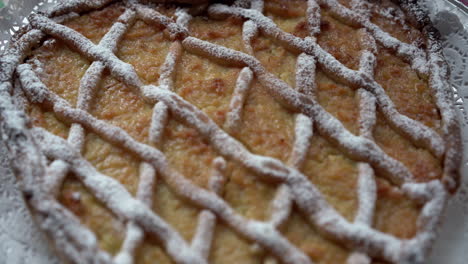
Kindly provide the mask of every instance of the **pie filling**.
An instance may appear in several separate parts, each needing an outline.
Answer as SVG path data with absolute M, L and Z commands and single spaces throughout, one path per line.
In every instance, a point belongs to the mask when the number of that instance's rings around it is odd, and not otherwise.
M 404 191 L 403 182 L 427 183 L 442 178 L 444 157 L 437 140 L 443 133 L 443 124 L 429 81 L 428 69 L 417 62 L 417 51 L 423 48 L 426 40 L 422 33 L 408 22 L 399 7 L 390 2 L 360 4 L 356 1 L 339 1 L 359 18 L 366 17 L 366 27 L 340 13 L 334 4 L 301 1 L 269 0 L 264 1 L 239 1 L 231 8 L 218 3 L 196 15 L 185 5 L 137 5 L 132 9 L 119 2 L 69 19 L 62 23 L 88 39 L 98 48 L 85 56 L 79 45 L 47 27 L 54 22 L 41 21 L 34 25 L 48 34 L 42 45 L 34 50 L 18 71 L 23 87 L 27 81 L 21 75 L 32 71 L 58 100 L 28 100 L 26 110 L 34 127 L 40 127 L 68 141 L 97 172 L 115 179 L 133 196 L 141 201 L 209 263 L 279 263 L 298 260 L 316 263 L 377 263 L 381 260 L 396 261 L 399 257 L 376 246 L 369 255 L 355 246 L 366 242 L 349 242 L 354 234 L 341 236 L 331 231 L 337 223 L 327 220 L 328 209 L 311 216 L 308 207 L 323 206 L 306 195 L 300 199 L 299 188 L 315 188 L 329 206 L 347 222 L 376 230 L 400 239 L 412 239 L 425 227 L 420 223 L 427 212 L 421 213 L 425 205 Z M 165 233 L 158 235 L 125 218 L 89 189 L 78 169 L 65 169 L 56 191 L 59 202 L 79 219 L 80 223 L 95 234 L 99 248 L 123 263 L 125 256 L 135 263 L 184 263 L 164 241 Z M 110 131 L 108 127 L 92 126 L 89 116 L 121 129 L 136 141 L 157 149 L 164 155 L 167 166 L 195 186 L 217 195 L 232 211 L 210 211 L 191 195 L 180 195 L 185 185 L 165 175 L 166 168 L 155 166 L 151 156 L 143 160 L 136 143 L 128 147 L 123 145 L 112 130 L 109 136 L 96 130 Z M 116 59 L 132 66 L 139 80 L 118 76 L 119 63 L 95 61 L 96 56 L 113 50 Z M 276 230 L 272 237 L 281 237 L 279 244 L 270 244 L 248 229 L 258 223 L 267 223 Z M 289 100 L 290 89 L 307 98 L 310 109 L 298 111 L 301 102 Z M 384 39 L 412 47 L 413 57 L 395 51 Z M 77 122 L 78 114 L 64 110 L 60 97 L 68 103 L 70 109 L 82 109 L 87 116 L 85 122 Z M 332 64 L 324 63 L 330 55 L 355 74 L 340 73 Z M 411 131 L 429 131 L 430 139 L 422 140 Z M 264 168 L 274 169 L 290 177 L 285 180 Z M 335 120 L 342 124 L 338 131 L 346 131 L 338 136 L 334 134 Z M 232 228 L 240 223 L 239 217 L 248 222 L 249 226 Z M 356 79 L 369 77 L 372 81 L 360 85 Z M 297 173 L 311 184 L 298 184 Z M 278 35 L 272 26 L 276 25 L 283 35 Z M 393 37 L 381 37 L 380 31 Z M 283 173 L 285 167 L 295 171 Z M 315 52 L 324 56 L 309 56 Z M 303 252 L 283 257 L 291 252 Z M 192 117 L 189 109 L 196 109 Z M 305 42 L 297 44 L 298 37 Z M 212 207 L 221 207 L 214 201 Z M 286 251 L 282 245 L 291 245 Z

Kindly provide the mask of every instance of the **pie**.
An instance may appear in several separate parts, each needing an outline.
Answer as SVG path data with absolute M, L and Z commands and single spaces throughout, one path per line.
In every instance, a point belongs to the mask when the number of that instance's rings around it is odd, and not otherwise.
M 424 263 L 431 249 L 446 202 L 459 183 L 460 132 L 447 79 L 448 71 L 436 32 L 418 1 L 250 0 L 211 3 L 206 1 L 148 1 L 74 0 L 64 2 L 46 13 L 32 14 L 29 18 L 30 24 L 15 36 L 0 59 L 0 100 L 2 137 L 8 148 L 12 165 L 32 214 L 60 256 L 73 263 L 274 263 L 305 264 Z

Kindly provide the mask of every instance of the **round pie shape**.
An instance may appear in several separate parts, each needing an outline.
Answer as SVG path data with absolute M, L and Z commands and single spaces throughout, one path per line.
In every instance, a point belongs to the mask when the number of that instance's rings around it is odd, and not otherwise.
M 30 24 L 14 37 L 10 46 L 0 59 L 0 100 L 2 137 L 9 150 L 11 162 L 31 211 L 59 254 L 75 263 L 361 263 L 424 263 L 433 242 L 446 201 L 457 188 L 460 157 L 460 131 L 452 103 L 452 94 L 447 81 L 447 70 L 436 31 L 416 1 L 307 1 L 257 0 L 228 3 L 209 3 L 205 1 L 164 1 L 160 4 L 143 1 L 75 1 L 64 2 L 45 14 L 31 14 Z

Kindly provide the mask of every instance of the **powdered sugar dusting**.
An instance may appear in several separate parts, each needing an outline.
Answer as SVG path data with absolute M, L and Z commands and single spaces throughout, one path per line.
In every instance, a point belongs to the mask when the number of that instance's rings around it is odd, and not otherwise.
M 132 264 L 134 261 L 136 248 L 143 242 L 144 232 L 133 220 L 127 224 L 127 234 L 120 252 L 114 260 L 119 264 Z M 160 73 L 159 86 L 163 89 L 172 90 L 174 85 L 175 69 L 177 63 L 182 53 L 180 42 L 176 41 L 171 46 L 165 61 L 161 68 Z M 162 102 L 158 102 L 154 107 L 149 132 L 149 138 L 153 143 L 157 145 L 161 143 L 164 130 L 168 122 L 169 115 L 167 106 Z M 140 181 L 137 196 L 137 198 L 150 207 L 152 203 L 152 196 L 156 172 L 150 163 L 142 162 L 140 166 Z M 205 260 L 207 259 L 203 251 L 198 251 Z M 188 24 L 190 17 L 185 17 L 183 22 Z M 179 16 L 187 13 L 179 10 Z
M 385 32 L 376 25 L 372 23 L 364 10 L 365 5 L 357 6 L 358 10 L 354 11 L 345 7 L 336 0 L 319 0 L 320 3 L 328 7 L 333 13 L 346 21 L 350 21 L 353 26 L 361 26 L 367 29 L 379 43 L 385 47 L 396 51 L 398 55 L 404 57 L 410 61 L 414 69 L 422 73 L 427 73 L 425 52 L 412 45 L 404 43 L 393 37 L 389 34 Z
M 164 63 L 161 68 L 160 73 L 159 86 L 164 89 L 172 90 L 174 85 L 175 68 L 178 61 L 180 57 L 182 52 L 180 43 L 176 40 L 171 46 L 168 54 Z M 159 102 L 154 106 L 153 111 L 152 120 L 150 125 L 149 134 L 151 141 L 158 145 L 161 142 L 165 126 L 166 126 L 168 121 L 169 115 L 168 108 L 163 102 Z
M 174 40 L 175 39 L 184 38 L 188 34 L 184 24 L 177 24 L 171 19 L 161 14 L 155 10 L 140 4 L 134 4 L 139 17 L 145 21 L 166 27 L 169 37 Z M 185 21 L 180 21 L 183 22 Z
M 420 245 L 420 255 L 415 257 L 423 261 L 423 256 L 427 255 L 436 236 L 435 230 L 437 230 L 440 223 L 443 210 L 447 199 L 448 193 L 441 181 L 437 180 L 435 180 L 425 183 L 421 183 L 405 184 L 403 187 L 403 191 L 408 195 L 421 203 L 425 203 L 418 218 L 418 228 L 420 232 L 417 234 L 412 243 Z
M 366 1 L 352 0 L 351 0 L 351 9 L 358 13 L 362 16 L 368 19 L 370 17 L 371 5 L 372 4 Z
M 310 36 L 311 36 L 315 37 L 320 31 L 320 24 L 321 22 L 320 7 L 317 0 L 308 0 L 307 5 L 307 23 Z
M 374 76 L 374 71 L 376 64 L 376 56 L 378 52 L 378 49 L 374 39 L 369 33 L 366 29 L 360 29 L 358 32 L 360 36 L 361 44 L 364 49 L 361 53 L 359 64 L 359 71 L 372 77 Z
M 85 111 L 88 111 L 92 98 L 94 97 L 95 91 L 104 69 L 104 65 L 101 62 L 97 61 L 92 63 L 81 80 L 78 93 L 77 107 Z M 125 33 L 134 19 L 136 13 L 131 10 L 126 10 L 118 19 L 117 23 L 113 24 L 109 31 L 102 39 L 99 46 L 115 51 L 117 43 Z M 74 148 L 81 151 L 84 144 L 84 130 L 80 124 L 72 124 L 69 132 L 68 141 Z M 50 175 L 55 183 L 54 193 L 57 195 L 57 190 L 61 185 L 68 171 L 68 166 L 61 165 L 62 170 L 53 170 L 54 174 Z M 21 67 L 21 80 L 27 79 L 34 75 L 31 73 L 32 69 L 29 65 L 23 64 Z M 38 83 L 37 80 L 33 80 L 33 83 Z
M 289 49 L 301 51 L 315 57 L 318 63 L 322 66 L 331 74 L 333 78 L 345 83 L 353 87 L 361 87 L 366 89 L 374 94 L 385 117 L 401 133 L 422 147 L 430 149 L 433 154 L 440 158 L 444 151 L 444 143 L 441 137 L 434 131 L 421 123 L 399 113 L 396 109 L 393 103 L 380 85 L 366 74 L 361 73 L 347 68 L 322 48 L 310 38 L 302 39 L 281 30 L 274 24 L 272 20 L 266 17 L 261 13 L 254 10 L 230 7 L 223 5 L 216 4 L 209 7 L 209 12 L 216 16 L 223 15 L 233 15 L 242 17 L 254 21 L 264 34 L 272 38 Z M 324 3 L 337 12 L 344 13 L 348 21 L 356 20 L 358 23 L 361 19 L 357 14 L 334 1 Z M 215 45 L 211 48 L 206 45 L 204 46 L 205 54 L 219 58 L 223 58 L 229 62 L 233 61 L 233 55 L 227 55 L 228 49 L 223 50 Z M 372 25 L 368 26 L 363 25 L 378 41 L 380 37 L 375 34 L 388 34 L 382 31 L 375 25 L 369 22 Z M 246 55 L 240 53 L 234 61 L 243 61 L 247 63 Z M 405 47 L 404 49 L 410 49 L 408 44 L 398 42 L 398 47 Z M 193 40 L 199 41 L 189 37 L 183 41 Z M 216 52 L 212 51 L 216 48 Z
M 44 179 L 44 187 L 45 191 L 51 194 L 55 197 L 58 197 L 63 180 L 66 176 L 69 171 L 69 167 L 67 163 L 66 163 L 61 160 L 56 160 L 51 163 L 46 169 L 46 174 L 47 172 L 48 177 Z
M 258 34 L 258 29 L 256 24 L 252 21 L 248 20 L 248 21 L 244 22 L 243 27 L 242 36 L 244 47 L 248 54 L 253 55 L 254 55 L 254 52 L 252 46 L 252 41 Z M 263 0 L 251 0 L 250 3 L 250 8 L 253 10 L 260 11 L 258 12 L 263 12 L 264 5 Z
M 250 8 L 257 11 L 262 12 L 263 12 L 264 6 L 264 1 L 262 0 L 250 0 L 250 4 L 251 4 Z
M 296 114 L 295 139 L 294 145 L 288 161 L 288 165 L 299 170 L 302 168 L 302 167 L 311 144 L 311 140 L 313 133 L 313 124 L 311 119 L 302 114 Z M 272 213 L 270 221 L 274 227 L 278 227 L 284 224 L 291 214 L 293 198 L 291 191 L 288 185 L 282 184 L 279 188 L 272 202 Z
M 456 190 L 459 182 L 459 175 L 458 171 L 461 160 L 461 155 L 459 155 L 462 145 L 459 137 L 453 138 L 453 135 L 460 135 L 460 126 L 455 111 L 454 112 L 453 94 L 447 78 L 448 74 L 448 67 L 443 58 L 442 49 L 437 40 L 437 36 L 433 29 L 429 28 L 425 29 L 429 36 L 427 41 L 430 48 L 429 53 L 429 63 L 430 73 L 429 84 L 435 95 L 436 103 L 441 113 L 443 134 L 446 139 L 447 149 L 444 160 L 444 172 L 443 181 L 446 186 L 452 191 Z
M 70 1 L 62 2 L 56 6 L 51 10 L 48 12 L 50 16 L 58 16 L 63 15 L 67 13 L 74 12 L 81 12 L 90 10 L 95 9 L 99 9 L 113 1 L 111 0 L 96 0 L 92 1 L 88 0 L 78 0 L 74 1 Z
M 254 22 L 249 20 L 250 21 L 246 21 L 243 25 L 243 32 L 242 36 L 244 44 L 244 46 L 248 54 L 252 55 L 255 53 L 254 52 L 251 45 L 252 40 L 258 35 L 258 29 L 255 23 Z
M 60 39 L 69 44 L 80 52 L 86 55 L 90 59 L 94 61 L 101 61 L 111 72 L 116 78 L 128 84 L 132 87 L 140 87 L 142 84 L 132 66 L 119 60 L 110 50 L 104 47 L 94 45 L 93 43 L 82 35 L 72 29 L 56 23 L 49 19 L 43 16 L 35 14 L 32 14 L 29 19 L 32 25 L 55 37 Z
M 188 37 L 182 43 L 188 50 L 211 57 L 225 60 L 232 63 L 248 65 L 256 75 L 257 79 L 267 89 L 271 92 L 272 96 L 278 100 L 284 105 L 297 111 L 301 112 L 317 121 L 316 124 L 319 129 L 319 131 L 331 138 L 347 151 L 354 158 L 366 160 L 383 172 L 388 176 L 390 180 L 396 183 L 401 183 L 412 178 L 411 174 L 404 165 L 388 156 L 372 141 L 365 138 L 354 135 L 350 132 L 334 117 L 323 109 L 315 100 L 297 92 L 284 82 L 272 74 L 268 73 L 256 58 L 250 56 L 245 54 L 209 43 L 192 37 Z
M 99 80 L 104 69 L 104 65 L 100 62 L 93 62 L 92 64 L 86 72 L 80 84 L 77 102 L 77 107 L 86 111 L 89 109 L 90 102 L 94 95 L 94 91 L 97 86 Z M 49 177 L 45 179 L 47 183 L 47 189 L 53 196 L 57 197 L 63 181 L 67 175 L 70 168 L 66 163 L 61 160 L 55 160 L 47 169 L 47 174 Z M 134 11 L 128 10 L 119 18 L 119 22 L 115 23 L 101 41 L 100 45 L 115 51 L 116 43 L 126 31 L 127 27 L 126 23 L 131 22 L 134 16 Z M 80 152 L 84 144 L 84 130 L 80 124 L 72 124 L 69 132 L 68 141 L 73 147 Z M 27 85 L 28 81 L 32 81 L 38 83 L 34 78 L 31 66 L 27 64 L 23 64 L 20 71 L 19 70 L 20 76 L 24 83 L 23 85 Z M 96 244 L 93 251 L 99 251 Z M 96 255 L 102 254 L 101 252 Z
M 360 134 L 369 139 L 373 139 L 372 132 L 374 126 L 376 122 L 376 101 L 374 96 L 365 90 L 359 88 L 358 95 L 360 99 L 359 104 L 360 108 L 360 112 L 359 127 Z
M 97 198 L 116 214 L 124 219 L 135 221 L 147 231 L 160 238 L 163 245 L 169 254 L 179 263 L 206 263 L 199 255 L 192 251 L 176 231 L 151 211 L 149 207 L 142 202 L 132 197 L 125 188 L 112 178 L 103 175 L 96 171 L 89 162 L 82 158 L 80 154 L 72 149 L 66 142 L 66 141 L 39 128 L 32 129 L 38 141 L 49 147 L 43 149 L 46 156 L 56 159 L 61 159 L 70 164 L 72 172 L 82 181 L 85 186 L 95 194 Z
M 225 127 L 229 131 L 234 131 L 238 126 L 241 119 L 242 112 L 244 104 L 246 98 L 253 78 L 253 73 L 248 67 L 244 67 L 240 72 L 237 80 L 235 89 L 230 102 L 230 111 L 227 113 Z
M 292 209 L 292 202 L 293 198 L 290 190 L 287 185 L 284 184 L 279 187 L 271 204 L 271 209 L 272 213 L 270 218 L 270 222 L 273 226 L 277 228 L 283 225 L 288 219 L 291 213 Z
M 152 118 L 150 126 L 149 135 L 151 141 L 157 144 L 159 144 L 162 140 L 163 133 L 166 126 L 168 122 L 169 116 L 168 108 L 163 102 L 159 102 L 154 106 L 153 111 Z
M 112 260 L 108 254 L 98 249 L 97 240 L 92 232 L 80 224 L 79 220 L 58 202 L 50 198 L 45 200 L 42 196 L 43 200 L 40 204 L 37 209 L 39 212 L 39 217 L 41 220 L 41 226 L 55 241 L 56 246 L 61 248 L 62 252 L 70 259 L 75 262 L 99 263 L 106 264 L 111 264 Z
M 384 254 L 385 258 L 394 259 L 398 256 L 394 251 L 396 240 L 390 236 L 376 231 L 349 224 L 328 205 L 315 187 L 299 172 L 285 167 L 278 161 L 270 158 L 262 157 L 248 153 L 245 149 L 216 126 L 216 124 L 205 117 L 200 119 L 204 114 L 176 95 L 164 89 L 154 89 L 153 86 L 150 90 L 158 98 L 166 103 L 180 120 L 184 120 L 199 130 L 202 135 L 212 135 L 208 140 L 222 154 L 244 164 L 264 177 L 278 177 L 278 179 L 286 179 L 294 195 L 296 202 L 305 213 L 319 226 L 331 234 L 349 237 L 349 241 L 354 245 L 365 237 L 373 247 L 363 248 L 363 250 L 375 252 L 376 255 Z M 274 255 L 287 263 L 307 263 L 302 254 L 274 232 L 265 233 L 258 231 L 259 223 L 248 224 L 237 215 L 220 199 L 196 187 L 168 167 L 161 153 L 156 150 L 135 141 L 124 131 L 96 119 L 79 110 L 75 110 L 67 106 L 65 101 L 50 93 L 48 98 L 55 100 L 54 107 L 57 114 L 65 116 L 71 120 L 80 122 L 102 137 L 131 151 L 154 165 L 165 179 L 178 194 L 190 199 L 197 204 L 214 211 L 233 228 L 248 237 L 255 237 L 260 245 L 272 251 Z M 278 247 L 291 253 L 282 256 L 274 249 Z M 329 221 L 340 223 L 339 225 L 330 225 Z M 187 111 L 183 109 L 187 107 L 191 108 Z M 350 238 L 356 236 L 356 240 Z
M 188 29 L 189 23 L 192 18 L 192 17 L 187 11 L 185 8 L 178 8 L 176 11 L 175 15 L 177 16 L 176 23 L 183 27 L 183 28 Z
M 34 181 L 45 166 L 45 158 L 36 154 L 38 147 L 19 142 L 39 142 L 45 155 L 54 160 L 46 169 L 48 177 L 42 184 L 27 184 L 56 194 L 62 173 L 70 169 L 109 209 L 127 223 L 127 236 L 121 251 L 115 258 L 116 263 L 132 263 L 134 252 L 146 232 L 159 237 L 165 249 L 176 263 L 207 263 L 216 217 L 240 234 L 268 250 L 283 263 L 313 263 L 306 255 L 284 238 L 277 229 L 288 217 L 294 202 L 308 220 L 328 235 L 356 251 L 347 262 L 369 261 L 369 256 L 382 258 L 389 261 L 422 263 L 424 253 L 429 249 L 447 194 L 439 180 L 428 183 L 414 183 L 410 172 L 399 162 L 386 155 L 374 142 L 372 136 L 376 107 L 380 110 L 388 121 L 417 144 L 432 151 L 438 157 L 446 155 L 445 187 L 451 187 L 448 183 L 455 173 L 453 164 L 447 157 L 454 158 L 455 145 L 443 145 L 456 123 L 449 102 L 449 95 L 444 86 L 445 69 L 438 51 L 431 45 L 428 68 L 424 51 L 395 39 L 370 22 L 367 16 L 369 7 L 354 0 L 349 10 L 335 1 L 309 1 L 307 15 L 310 37 L 302 39 L 282 31 L 268 18 L 263 15 L 263 1 L 238 1 L 235 7 L 216 4 L 210 6 L 208 12 L 215 17 L 233 15 L 249 19 L 244 23 L 243 38 L 247 54 L 225 48 L 190 37 L 187 29 L 190 17 L 184 9 L 176 11 L 177 23 L 147 6 L 129 0 L 127 10 L 97 46 L 78 33 L 41 15 L 31 15 L 31 26 L 41 30 L 32 29 L 0 60 L 5 68 L 0 76 L 0 105 L 8 110 L 6 137 L 14 138 L 16 131 L 31 131 L 36 139 L 19 140 L 9 144 L 14 154 L 27 157 L 31 164 L 41 164 L 36 172 L 21 168 L 26 181 Z M 197 187 L 169 166 L 163 154 L 153 147 L 137 142 L 121 129 L 93 117 L 86 112 L 95 87 L 104 68 L 108 68 L 113 76 L 134 88 L 149 102 L 155 103 L 149 139 L 158 144 L 170 114 L 197 130 L 214 148 L 222 156 L 236 161 L 256 173 L 258 177 L 280 181 L 280 186 L 272 204 L 271 221 L 263 222 L 246 219 L 235 212 L 219 195 L 222 191 L 225 161 L 221 156 L 213 160 L 213 170 L 208 190 Z M 254 77 L 270 92 L 274 98 L 296 113 L 295 143 L 288 163 L 251 153 L 242 144 L 219 128 L 208 116 L 172 91 L 175 66 L 183 48 L 195 53 L 222 60 L 245 68 L 239 77 L 239 84 L 246 74 L 249 81 L 242 81 L 245 87 Z M 68 142 L 41 129 L 28 129 L 21 113 L 15 110 L 8 99 L 13 72 L 31 48 L 44 37 L 44 33 L 59 38 L 94 62 L 81 82 L 78 102 L 75 108 L 48 90 L 35 74 L 30 65 L 24 64 L 17 67 L 21 83 L 29 100 L 50 105 L 56 114 L 73 122 Z M 444 123 L 444 139 L 420 123 L 399 114 L 381 86 L 372 79 L 377 49 L 374 39 L 411 61 L 413 67 L 423 73 L 431 71 L 430 79 Z M 300 171 L 310 144 L 313 123 L 319 133 L 343 149 L 348 156 L 359 161 L 359 209 L 354 223 L 347 221 L 329 205 L 318 190 Z M 158 86 L 143 85 L 132 66 L 121 61 L 113 53 L 120 37 L 134 18 L 133 8 L 140 19 L 165 27 L 170 39 L 175 40 L 163 66 Z M 401 240 L 371 228 L 376 196 L 373 168 L 398 185 L 412 198 L 424 204 L 419 220 L 419 232 L 413 239 Z M 36 197 L 31 200 L 33 207 L 42 218 L 43 227 L 73 261 L 90 263 L 112 263 L 112 258 L 97 249 L 95 236 L 80 224 L 65 208 L 61 208 L 51 195 L 42 200 Z M 142 158 L 141 178 L 136 200 L 118 182 L 96 171 L 80 154 L 84 128 Z M 315 41 L 315 36 L 320 30 L 320 7 L 318 3 L 325 5 L 337 16 L 345 18 L 355 27 L 361 27 L 362 52 L 359 71 L 348 69 L 320 47 Z M 353 135 L 335 118 L 323 109 L 315 99 L 315 71 L 316 63 L 336 79 L 357 88 L 360 101 L 360 136 Z M 190 245 L 171 227 L 149 209 L 156 172 L 176 193 L 202 208 L 196 234 Z M 267 71 L 253 55 L 251 43 L 259 31 L 287 48 L 301 53 L 297 61 L 296 90 Z M 105 5 L 109 1 L 77 1 L 53 11 L 57 14 L 97 8 Z M 247 94 L 245 90 L 236 98 L 243 97 Z
M 374 215 L 375 205 L 377 198 L 377 188 L 373 169 L 367 163 L 359 162 L 357 166 L 358 168 L 358 200 L 359 204 L 357 213 L 354 221 L 357 223 L 361 223 L 365 225 L 372 226 Z M 372 94 L 360 88 L 358 91 L 360 111 L 359 126 L 360 134 L 367 138 L 372 139 L 372 132 L 376 119 L 375 99 Z M 371 259 L 367 255 L 360 252 L 354 252 L 347 258 L 347 264 L 362 263 L 371 263 Z
M 176 41 L 171 46 L 168 54 L 164 63 L 161 68 L 160 73 L 159 85 L 166 88 L 166 89 L 173 90 L 174 82 L 174 77 L 176 64 L 178 61 L 180 57 L 182 52 L 182 48 L 180 42 Z
M 78 122 L 103 138 L 128 150 L 154 166 L 167 184 L 178 194 L 209 210 L 213 211 L 235 230 L 249 238 L 257 240 L 259 244 L 273 252 L 278 257 L 288 263 L 311 263 L 304 254 L 277 233 L 271 234 L 264 234 L 257 229 L 259 224 L 243 218 L 237 214 L 221 199 L 217 195 L 195 186 L 175 171 L 170 168 L 162 153 L 151 147 L 138 142 L 133 139 L 123 130 L 96 119 L 82 110 L 71 108 L 66 101 L 51 92 L 47 91 L 55 113 L 74 122 Z M 194 256 L 192 251 L 187 249 L 187 253 L 191 251 L 190 258 L 186 256 L 181 260 L 181 256 L 171 247 L 174 242 L 179 240 L 177 233 L 169 230 L 165 223 L 151 215 L 152 220 L 147 219 L 146 209 L 142 212 L 143 203 L 128 196 L 124 187 L 117 187 L 115 181 L 109 178 L 110 182 L 106 179 L 105 183 L 98 184 L 97 179 L 104 180 L 105 176 L 94 171 L 90 172 L 88 170 L 95 170 L 87 162 L 77 155 L 66 152 L 63 148 L 68 148 L 66 143 L 59 143 L 47 142 L 46 146 L 50 146 L 51 150 L 45 149 L 54 158 L 60 158 L 71 164 L 72 171 L 78 174 L 85 170 L 86 174 L 79 178 L 90 182 L 83 182 L 91 191 L 96 192 L 97 198 L 102 200 L 109 208 L 122 218 L 134 220 L 147 231 L 157 236 L 161 234 L 170 255 L 181 263 L 194 263 L 198 258 Z M 261 171 L 266 176 L 275 171 L 268 166 L 279 165 L 279 161 L 253 155 L 248 152 L 236 143 L 238 147 L 233 149 L 229 147 L 228 153 L 237 157 L 237 161 L 242 156 L 249 155 L 251 160 L 241 160 L 248 167 L 255 167 L 257 171 Z M 137 209 L 143 219 L 139 219 L 130 215 L 129 208 Z M 62 139 L 40 129 L 41 135 L 46 133 L 48 138 Z M 122 201 L 131 201 L 129 205 L 117 204 L 117 200 Z M 211 120 L 207 127 L 212 129 L 217 126 Z M 171 109 L 175 109 L 170 101 L 164 101 Z M 151 89 L 155 91 L 170 92 L 164 89 Z M 284 256 L 279 256 L 283 250 L 289 253 Z M 227 145 L 219 142 L 216 146 L 225 147 Z M 35 86 L 23 87 L 27 90 L 34 89 Z M 155 225 L 159 226 L 164 230 L 160 233 L 155 230 L 160 230 Z M 71 160 L 78 160 L 75 168 Z M 55 148 L 61 148 L 60 153 L 54 152 Z M 119 193 L 120 197 L 113 197 L 115 192 Z M 227 140 L 234 140 L 225 134 L 224 134 Z M 223 139 L 214 137 L 215 142 Z M 48 89 L 41 85 L 37 85 L 42 89 Z M 255 160 L 263 160 L 260 164 Z M 28 95 L 34 92 L 27 91 Z M 174 243 L 179 247 L 179 242 Z M 241 149 L 241 153 L 235 151 Z M 222 154 L 226 156 L 226 151 Z M 180 113 L 179 118 L 186 119 L 181 117 Z M 205 263 L 201 261 L 196 263 Z
M 206 260 L 208 260 L 212 242 L 213 238 L 214 230 L 216 223 L 216 217 L 211 211 L 207 210 L 202 210 L 199 215 L 198 224 L 194 237 L 192 240 L 192 247 L 195 251 L 199 252 Z M 219 195 L 222 193 L 224 182 L 224 178 L 223 173 L 225 169 L 226 163 L 222 157 L 218 157 L 213 160 L 212 165 L 212 174 L 209 182 L 209 186 L 210 190 Z
M 317 89 L 315 79 L 316 65 L 314 57 L 306 54 L 302 53 L 298 56 L 296 66 L 297 64 L 296 77 L 296 88 L 299 92 L 304 94 L 316 100 L 316 91 Z
M 134 263 L 134 258 L 135 252 L 138 246 L 142 243 L 144 236 L 144 231 L 133 221 L 127 222 L 126 236 L 120 251 L 115 257 L 114 260 L 116 264 L 130 264 Z M 137 198 L 149 207 L 151 207 L 153 198 L 152 194 L 156 179 L 156 174 L 154 168 L 149 164 L 144 162 L 140 164 L 140 179 L 137 194 Z
M 129 222 L 126 226 L 126 236 L 121 249 L 119 253 L 114 257 L 114 262 L 117 264 L 130 264 L 134 263 L 134 255 L 138 245 L 140 244 L 144 237 L 144 233 L 140 227 L 133 222 Z

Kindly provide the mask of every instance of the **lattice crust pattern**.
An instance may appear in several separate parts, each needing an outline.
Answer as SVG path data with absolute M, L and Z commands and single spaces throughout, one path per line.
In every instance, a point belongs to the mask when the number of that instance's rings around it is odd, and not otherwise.
M 77 0 L 65 2 L 46 14 L 34 14 L 29 17 L 30 24 L 15 40 L 1 59 L 0 100 L 2 119 L 2 134 L 11 154 L 13 166 L 37 221 L 63 256 L 76 263 L 135 263 L 147 246 L 148 239 L 153 239 L 173 263 L 208 263 L 212 261 L 220 229 L 249 247 L 258 263 L 331 263 L 326 254 L 342 253 L 342 263 L 372 263 L 376 258 L 394 263 L 423 263 L 434 239 L 439 220 L 449 193 L 456 189 L 458 178 L 459 132 L 446 79 L 447 72 L 434 31 L 415 3 L 403 2 L 401 7 L 416 14 L 418 25 L 426 37 L 411 39 L 404 35 L 394 36 L 384 30 L 398 26 L 414 33 L 415 28 L 404 25 L 405 14 L 394 5 L 384 1 L 383 6 L 356 0 L 344 3 L 333 0 L 292 1 L 284 10 L 285 1 L 237 0 L 230 6 L 222 4 L 183 4 L 176 8 L 129 0 L 108 7 L 120 11 L 102 38 L 90 35 L 89 39 L 68 25 L 68 21 L 80 19 L 78 14 L 102 8 L 110 4 L 110 0 L 94 1 Z M 247 116 L 253 112 L 250 101 L 258 92 L 292 116 L 289 153 L 275 157 L 259 153 L 242 140 L 239 130 Z M 222 119 L 198 101 L 190 102 L 188 94 L 195 90 L 182 91 L 177 70 L 194 57 L 223 71 L 236 70 Z M 337 152 L 341 162 L 348 162 L 355 171 L 355 188 L 348 191 L 355 195 L 356 205 L 346 209 L 338 208 L 328 189 L 314 182 L 308 163 L 314 143 Z M 436 122 L 406 111 L 400 103 L 391 100 L 401 95 L 381 83 L 382 54 L 393 57 L 419 80 L 429 86 L 425 91 L 433 94 Z M 60 96 L 43 77 L 47 75 L 34 48 L 40 44 L 45 48 L 59 44 L 71 54 L 79 54 L 91 63 L 84 65 L 74 100 Z M 76 183 L 85 188 L 108 215 L 102 218 L 118 223 L 123 241 L 115 252 L 106 252 L 95 233 L 65 199 L 63 190 L 69 183 L 70 173 Z M 124 95 L 134 94 L 136 104 L 143 100 L 151 117 L 141 136 L 105 120 L 104 115 L 95 113 L 95 98 L 116 87 L 128 89 Z M 180 125 L 209 148 L 214 158 L 209 158 L 209 175 L 198 181 L 174 168 L 174 158 L 166 154 L 171 129 Z M 157 76 L 141 75 L 141 66 L 128 63 L 118 55 L 121 41 L 139 24 L 151 29 L 163 45 L 157 48 L 166 55 L 157 68 Z M 227 188 L 233 184 L 232 166 L 238 167 L 259 185 L 274 189 L 269 203 L 263 217 L 256 220 L 229 204 Z M 138 167 L 137 181 L 112 177 L 86 159 L 87 143 L 92 136 L 123 151 Z M 194 228 L 189 238 L 156 211 L 155 187 L 165 185 L 175 197 L 191 203 Z M 381 226 L 380 207 L 391 204 L 379 202 L 385 195 L 398 197 L 410 204 L 417 213 L 414 233 L 391 234 Z M 395 131 L 391 135 L 423 157 L 423 161 L 444 164 L 432 170 L 405 163 L 380 140 L 382 127 Z M 355 116 L 351 121 L 333 111 L 325 101 L 323 79 L 340 94 L 347 93 L 353 97 Z M 358 41 L 349 44 L 360 51 L 353 58 L 346 57 L 341 50 L 331 50 L 323 31 L 348 29 Z M 307 230 L 319 237 L 319 241 L 336 249 L 310 249 L 292 242 L 297 239 L 286 234 L 297 218 Z M 203 35 L 193 25 L 207 20 L 196 15 L 201 13 L 216 23 L 227 21 L 239 28 L 238 41 L 229 48 L 231 35 L 213 32 Z M 59 134 L 34 125 L 25 117 L 24 110 L 33 117 L 50 113 L 70 125 Z M 291 64 L 294 75 L 280 77 L 264 59 L 261 49 L 287 54 L 284 65 Z M 112 77 L 120 85 L 103 86 Z M 222 44 L 207 41 L 214 33 Z M 214 86 L 215 92 L 224 89 L 217 79 Z M 81 200 L 75 192 L 70 199 Z M 375 17 L 388 19 L 385 24 Z

